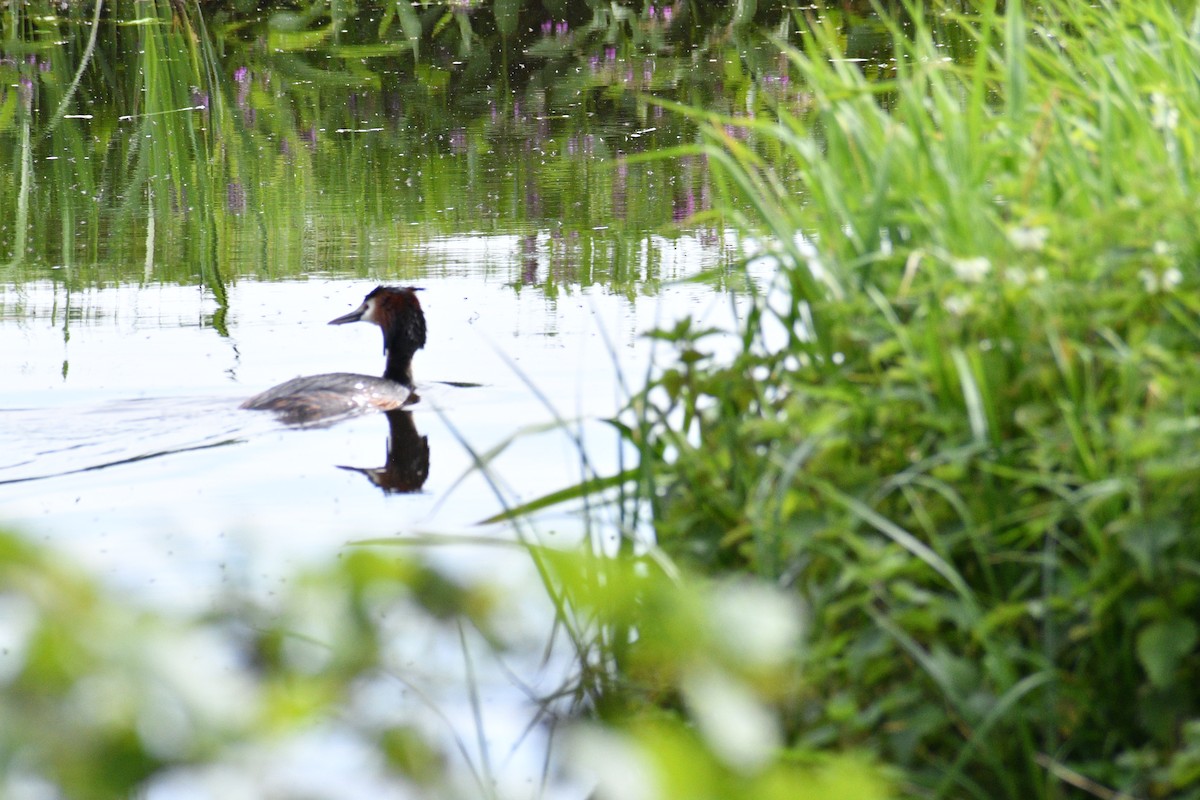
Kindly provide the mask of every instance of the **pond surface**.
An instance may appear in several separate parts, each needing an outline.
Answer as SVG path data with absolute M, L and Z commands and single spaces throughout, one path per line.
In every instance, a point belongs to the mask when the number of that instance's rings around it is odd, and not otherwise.
M 0 503 L 6 522 L 72 550 L 73 555 L 156 601 L 205 602 L 239 576 L 261 592 L 296 568 L 297 560 L 322 555 L 352 539 L 467 528 L 496 513 L 584 478 L 576 437 L 582 437 L 592 469 L 607 475 L 617 470 L 617 435 L 596 421 L 615 414 L 624 401 L 622 381 L 636 387 L 650 364 L 651 344 L 641 333 L 684 313 L 728 317 L 730 308 L 705 287 L 683 283 L 635 302 L 599 288 L 578 287 L 554 300 L 478 276 L 421 279 L 430 334 L 428 346 L 413 360 L 421 401 L 410 408 L 417 434 L 429 440 L 429 477 L 411 495 L 383 491 L 359 470 L 383 466 L 391 436 L 385 415 L 369 415 L 318 428 L 287 428 L 268 414 L 236 408 L 247 396 L 294 375 L 342 370 L 374 375 L 381 371 L 379 332 L 373 325 L 328 327 L 324 322 L 356 306 L 374 282 L 330 277 L 272 283 L 245 281 L 229 287 L 225 336 L 202 322 L 214 303 L 198 287 L 121 286 L 70 293 L 47 281 L 0 287 L 0 337 L 13 344 L 0 354 L 0 369 L 7 377 L 0 417 Z M 470 450 L 483 453 L 513 440 L 490 468 L 505 489 L 498 497 L 474 465 Z M 700 265 L 715 256 L 687 237 L 660 244 L 674 256 Z M 565 431 L 536 432 L 556 415 L 565 420 Z M 456 244 L 471 254 L 481 239 L 465 238 Z
M 346 39 L 301 48 L 281 33 L 288 25 L 258 21 L 258 39 L 226 20 L 188 38 L 167 9 L 122 19 L 119 6 L 99 22 L 101 46 L 91 55 L 78 51 L 90 32 L 90 20 L 36 17 L 21 48 L 2 59 L 4 115 L 0 117 L 0 338 L 0 520 L 63 546 L 121 584 L 162 600 L 203 603 L 218 581 L 286 574 L 296 561 L 352 539 L 471 526 L 498 511 L 580 480 L 585 456 L 601 475 L 617 466 L 617 436 L 596 421 L 615 414 L 644 379 L 653 349 L 644 332 L 690 313 L 732 314 L 728 295 L 686 278 L 725 267 L 736 247 L 719 229 L 687 222 L 711 204 L 707 169 L 698 157 L 627 163 L 620 156 L 691 141 L 694 125 L 647 102 L 639 91 L 708 92 L 721 80 L 695 71 L 700 50 L 682 57 L 675 46 L 605 46 L 592 58 L 537 58 L 498 81 L 445 51 L 415 62 L 408 56 L 345 58 Z M 422 399 L 397 436 L 429 437 L 429 478 L 404 496 L 377 486 L 389 439 L 389 419 L 372 415 L 321 429 L 288 429 L 265 415 L 238 410 L 239 400 L 296 375 L 332 371 L 381 372 L 379 333 L 370 325 L 327 327 L 377 284 L 419 285 L 431 336 L 414 363 Z M 485 481 L 471 459 L 512 439 Z M 563 45 L 563 30 L 541 31 L 526 52 Z M 569 420 L 565 431 L 519 434 L 557 419 Z M 88 66 L 77 89 L 67 88 L 81 59 Z M 714 107 L 728 108 L 738 93 L 715 94 Z
M 595 420 L 615 413 L 622 401 L 620 378 L 636 383 L 650 362 L 650 344 L 639 333 L 682 312 L 730 314 L 708 289 L 686 283 L 635 302 L 599 288 L 578 287 L 554 300 L 479 275 L 421 280 L 431 336 L 415 363 L 421 400 L 412 410 L 412 422 L 430 447 L 428 480 L 413 494 L 386 493 L 359 470 L 385 464 L 390 434 L 387 417 L 372 414 L 325 428 L 292 429 L 236 405 L 249 394 L 298 373 L 342 369 L 379 372 L 379 335 L 372 325 L 329 327 L 324 322 L 354 306 L 372 282 L 331 276 L 273 283 L 245 281 L 230 287 L 226 336 L 203 323 L 214 302 L 195 286 L 121 286 L 72 292 L 43 281 L 3 287 L 0 327 L 0 369 L 7 378 L 0 413 L 0 504 L 5 522 L 79 561 L 137 603 L 200 614 L 230 595 L 255 598 L 267 606 L 299 570 L 326 561 L 355 539 L 511 536 L 506 530 L 475 526 L 508 503 L 528 500 L 581 479 L 583 466 L 574 435 L 584 440 L 592 469 L 604 474 L 617 471 L 615 433 Z M 428 559 L 465 582 L 486 580 L 511 590 L 530 652 L 507 654 L 506 669 L 550 693 L 570 668 L 563 655 L 543 663 L 541 653 L 553 630 L 553 615 L 530 562 L 517 551 L 465 544 L 428 549 Z M 487 696 L 486 730 L 499 752 L 515 749 L 495 778 L 521 796 L 520 783 L 540 776 L 545 738 L 523 731 L 535 709 L 502 672 L 484 664 L 473 676 Z M 472 741 L 475 723 L 462 688 L 462 654 L 455 643 L 424 640 L 420 663 L 406 674 L 451 722 L 440 731 Z M 490 468 L 504 491 L 501 499 L 474 466 L 468 447 L 480 453 L 553 418 L 533 387 L 569 422 L 570 437 L 557 430 L 520 436 Z M 570 546 L 583 536 L 584 525 L 573 513 L 539 519 L 535 529 L 544 544 Z M 687 236 L 660 245 L 675 257 L 701 264 L 714 255 Z M 309 745 L 300 745 L 277 769 L 301 783 Z M 460 247 L 465 258 L 478 250 L 480 238 L 438 242 L 441 258 Z M 357 777 L 325 796 L 355 796 L 366 790 Z M 462 389 L 440 381 L 472 381 L 480 386 Z M 513 247 L 509 258 L 516 269 L 521 248 Z
M 81 564 L 129 602 L 172 613 L 202 614 L 233 594 L 269 605 L 299 570 L 328 561 L 356 541 L 390 538 L 440 542 L 426 556 L 464 581 L 484 578 L 510 588 L 525 649 L 469 676 L 486 694 L 486 720 L 476 719 L 466 698 L 460 642 L 422 639 L 423 661 L 411 676 L 454 741 L 481 739 L 506 756 L 491 778 L 506 797 L 555 793 L 543 785 L 547 737 L 525 730 L 538 710 L 527 694 L 553 691 L 571 669 L 570 654 L 547 650 L 555 619 L 527 557 L 478 543 L 478 537 L 511 540 L 511 530 L 478 523 L 502 510 L 621 467 L 618 434 L 605 423 L 645 381 L 656 347 L 643 333 L 687 315 L 728 326 L 739 304 L 716 283 L 687 280 L 706 271 L 720 275 L 739 247 L 730 235 L 691 217 L 710 205 L 710 179 L 702 158 L 626 163 L 619 156 L 691 141 L 692 123 L 647 104 L 636 91 L 706 90 L 715 107 L 728 108 L 745 88 L 712 95 L 714 76 L 694 70 L 698 59 L 605 48 L 579 80 L 479 86 L 451 100 L 428 69 L 391 77 L 386 62 L 371 63 L 353 82 L 335 69 L 319 75 L 293 57 L 229 44 L 223 57 L 200 58 L 165 20 L 102 21 L 113 42 L 95 60 L 127 58 L 114 74 L 89 75 L 74 95 L 65 90 L 78 63 L 37 37 L 0 61 L 0 337 L 0 522 Z M 327 427 L 287 428 L 268 414 L 239 410 L 242 399 L 301 373 L 382 371 L 379 333 L 372 325 L 327 326 L 378 284 L 421 285 L 430 341 L 413 362 L 421 400 L 406 415 L 365 415 Z M 371 776 L 354 773 L 354 743 L 320 730 L 284 759 L 285 782 L 303 786 L 312 749 L 329 752 L 325 796 L 365 796 Z M 541 543 L 571 546 L 590 535 L 606 548 L 622 533 L 569 509 L 540 515 L 534 527 Z M 192 797 L 200 782 L 172 778 L 150 796 Z M 428 469 L 388 470 L 428 445 Z M 474 770 L 487 760 L 484 747 L 459 748 Z M 213 73 L 197 87 L 197 69 Z

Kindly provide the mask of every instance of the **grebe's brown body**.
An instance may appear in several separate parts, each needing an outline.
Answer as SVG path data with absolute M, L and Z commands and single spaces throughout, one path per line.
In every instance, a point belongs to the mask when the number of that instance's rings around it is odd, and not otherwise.
M 362 303 L 355 311 L 332 320 L 329 324 L 342 324 L 359 321 L 377 324 L 383 332 L 386 367 L 382 378 L 351 373 L 332 373 L 294 378 L 245 401 L 241 408 L 273 411 L 290 424 L 307 424 L 375 410 L 393 410 L 415 401 L 411 366 L 412 356 L 426 343 L 426 325 L 424 315 L 416 294 L 419 288 L 379 286 L 367 295 Z

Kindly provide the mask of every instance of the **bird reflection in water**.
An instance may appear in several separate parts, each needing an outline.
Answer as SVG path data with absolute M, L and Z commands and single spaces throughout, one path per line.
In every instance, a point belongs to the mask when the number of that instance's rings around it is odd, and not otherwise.
M 384 466 L 373 468 L 342 466 L 338 468 L 360 473 L 386 493 L 412 493 L 420 490 L 429 476 L 430 450 L 427 436 L 421 435 L 416 427 L 412 412 L 403 410 L 385 411 L 390 426 Z

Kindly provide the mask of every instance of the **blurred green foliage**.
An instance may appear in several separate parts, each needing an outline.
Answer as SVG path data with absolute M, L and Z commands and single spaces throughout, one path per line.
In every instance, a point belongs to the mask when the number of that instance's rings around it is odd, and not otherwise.
M 256 771 L 243 760 L 249 750 L 277 746 L 290 737 L 331 725 L 358 736 L 377 752 L 386 779 L 399 785 L 440 785 L 446 780 L 447 746 L 395 714 L 389 724 L 347 713 L 346 706 L 371 683 L 385 682 L 394 669 L 385 656 L 387 631 L 395 614 L 436 622 L 450 618 L 487 630 L 493 605 L 486 587 L 461 587 L 418 562 L 361 550 L 351 551 L 325 569 L 299 576 L 273 608 L 234 598 L 205 616 L 157 613 L 121 601 L 52 554 L 8 533 L 0 534 L 0 605 L 3 609 L 0 660 L 0 784 L 6 797 L 29 785 L 45 785 L 54 795 L 81 798 L 125 797 L 204 765 Z
M 260 786 L 265 766 L 286 742 L 330 730 L 353 736 L 376 769 L 363 773 L 363 786 L 348 786 L 336 796 L 359 796 L 373 785 L 445 796 L 504 796 L 494 787 L 466 783 L 452 737 L 431 732 L 400 694 L 383 690 L 435 665 L 434 654 L 416 662 L 393 655 L 398 637 L 438 635 L 453 643 L 466 627 L 483 635 L 500 657 L 518 641 L 502 614 L 527 600 L 502 602 L 488 583 L 465 584 L 389 547 L 353 548 L 328 565 L 297 576 L 269 604 L 231 597 L 206 614 L 155 612 L 121 600 L 51 553 L 6 532 L 0 535 L 0 735 L 0 786 L 8 797 L 37 785 L 50 794 L 80 798 L 129 796 L 170 785 L 202 785 L 205 772 L 242 774 L 247 786 Z M 639 788 L 646 797 L 839 797 L 886 798 L 890 787 L 883 771 L 863 757 L 785 750 L 778 736 L 777 703 L 795 695 L 794 669 L 802 649 L 801 609 L 783 595 L 741 582 L 711 585 L 672 580 L 643 562 L 531 548 L 530 555 L 548 564 L 547 587 L 564 593 L 582 666 L 589 658 L 610 666 L 617 653 L 610 632 L 638 630 L 625 651 L 634 669 L 590 694 L 575 710 L 602 709 L 592 722 L 567 720 L 567 767 L 604 797 L 620 786 Z M 647 693 L 685 699 L 673 712 L 644 700 Z M 637 774 L 615 773 L 624 758 L 639 763 Z M 566 697 L 575 690 L 567 683 L 554 693 Z M 469 673 L 463 693 L 477 692 Z

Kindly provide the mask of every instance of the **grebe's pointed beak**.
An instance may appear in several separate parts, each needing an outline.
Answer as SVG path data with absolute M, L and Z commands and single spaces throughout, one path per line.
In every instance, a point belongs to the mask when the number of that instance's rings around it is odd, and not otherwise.
M 333 325 L 339 325 L 359 321 L 363 319 L 364 315 L 368 312 L 369 308 L 367 303 L 363 302 L 357 309 L 349 313 L 331 320 L 328 324 Z

